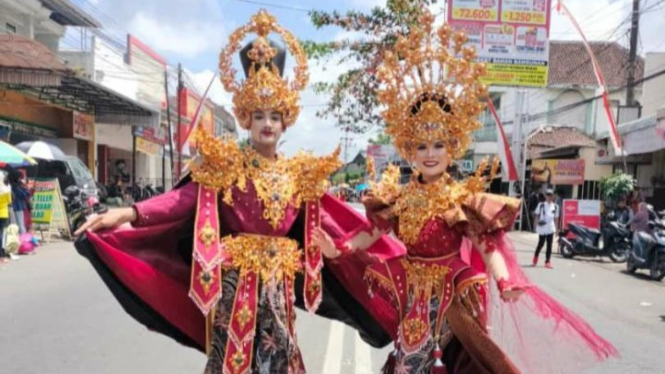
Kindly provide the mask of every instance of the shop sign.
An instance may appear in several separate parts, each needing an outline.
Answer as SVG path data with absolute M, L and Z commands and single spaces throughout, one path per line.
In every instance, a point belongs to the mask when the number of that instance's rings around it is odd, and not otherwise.
M 458 166 L 460 171 L 462 172 L 469 173 L 474 171 L 473 166 L 473 160 L 471 159 L 463 159 L 457 161 Z
M 89 141 L 93 140 L 94 122 L 94 117 L 91 115 L 85 114 L 75 111 L 73 113 L 73 138 Z
M 541 160 L 532 160 L 531 171 L 531 179 L 536 183 L 545 183 L 548 185 L 576 185 L 583 184 L 584 180 L 585 163 L 583 159 Z
M 150 155 L 158 155 L 162 146 L 156 143 L 151 142 L 140 137 L 136 137 L 136 147 L 137 151 Z
M 37 180 L 33 181 L 34 189 L 32 200 L 31 220 L 36 225 L 38 230 L 45 231 L 49 233 L 64 230 L 69 234 L 69 224 L 66 215 L 62 196 L 58 180 L 54 179 L 51 180 Z
M 576 200 L 566 199 L 563 201 L 562 224 L 562 229 L 567 229 L 570 223 L 578 224 L 588 228 L 599 230 L 601 222 L 600 216 L 601 208 L 601 202 L 597 200 Z
M 551 0 L 449 0 L 448 23 L 456 30 L 464 30 L 469 40 L 469 44 L 475 46 L 478 56 L 478 60 L 486 63 L 488 74 L 482 79 L 486 84 L 532 87 L 545 87 L 547 83 L 549 51 L 548 46 L 550 27 Z
M 142 138 L 150 142 L 162 145 L 168 144 L 168 139 L 167 132 L 166 128 L 162 127 L 157 128 L 149 127 L 137 127 L 134 132 L 134 136 Z

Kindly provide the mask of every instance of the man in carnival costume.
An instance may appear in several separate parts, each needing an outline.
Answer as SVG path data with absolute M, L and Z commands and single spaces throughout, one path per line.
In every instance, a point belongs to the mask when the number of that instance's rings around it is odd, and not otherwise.
M 338 152 L 323 158 L 304 153 L 288 159 L 277 154 L 276 148 L 281 134 L 295 123 L 299 110 L 299 91 L 305 88 L 308 80 L 307 63 L 303 49 L 292 34 L 278 25 L 274 17 L 262 10 L 251 18 L 251 22 L 235 31 L 220 56 L 221 79 L 225 89 L 233 93 L 234 112 L 241 126 L 251 132 L 251 145 L 241 148 L 234 141 L 217 139 L 199 130 L 196 143 L 201 158 L 192 166 L 191 174 L 170 192 L 127 208 L 114 210 L 89 220 L 82 229 L 88 235 L 77 243 L 77 250 L 90 261 L 128 313 L 149 328 L 209 354 L 205 373 L 305 373 L 295 334 L 295 306 L 341 321 L 357 329 L 367 342 L 380 348 L 395 338 L 385 331 L 394 331 L 397 322 L 387 306 L 370 298 L 361 280 L 366 266 L 377 259 L 391 258 L 404 252 L 386 237 L 371 249 L 374 256 L 359 255 L 325 264 L 321 251 L 313 245 L 312 234 L 320 228 L 337 240 L 345 240 L 358 234 L 351 228 L 362 227 L 364 219 L 347 206 L 325 194 L 328 176 L 339 167 Z M 294 76 L 291 82 L 282 77 L 286 52 L 268 39 L 270 33 L 280 35 L 295 60 Z M 236 83 L 232 60 L 239 50 L 246 80 Z M 251 32 L 258 37 L 241 50 L 241 42 Z
M 386 133 L 390 135 L 402 157 L 412 162 L 416 169 L 413 180 L 405 186 L 399 186 L 399 169 L 393 168 L 384 173 L 380 184 L 372 184 L 370 194 L 364 200 L 372 225 L 364 227 L 350 240 L 336 240 L 320 229 L 315 232 L 315 242 L 324 253 L 337 252 L 332 257 L 341 261 L 368 248 L 391 229 L 407 248 L 406 255 L 369 266 L 366 275 L 374 301 L 380 300 L 392 306 L 399 326 L 391 334 L 396 336 L 395 349 L 384 368 L 384 373 L 492 373 L 496 374 L 525 373 L 577 373 L 588 364 L 617 355 L 615 348 L 601 337 L 583 320 L 557 302 L 527 279 L 517 263 L 513 247 L 505 233 L 511 229 L 521 205 L 518 200 L 485 193 L 487 162 L 482 163 L 476 175 L 458 183 L 445 172 L 453 160 L 464 155 L 471 141 L 471 133 L 481 127 L 477 119 L 485 106 L 478 100 L 487 98 L 487 88 L 478 80 L 485 72 L 484 65 L 475 62 L 475 49 L 465 46 L 466 38 L 463 33 L 453 33 L 448 24 L 435 29 L 433 16 L 426 10 L 408 35 L 398 38 L 394 50 L 386 53 L 377 75 L 381 85 L 378 100 L 387 107 L 382 114 L 387 126 Z M 494 178 L 499 163 L 496 159 L 490 170 L 489 180 Z

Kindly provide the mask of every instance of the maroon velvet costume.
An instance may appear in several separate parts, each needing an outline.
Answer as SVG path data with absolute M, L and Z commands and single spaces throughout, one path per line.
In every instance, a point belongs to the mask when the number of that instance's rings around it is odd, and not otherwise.
M 193 223 L 196 211 L 198 184 L 187 182 L 165 194 L 135 205 L 139 219 L 132 225 L 88 235 L 77 243 L 78 251 L 90 260 L 128 313 L 149 328 L 171 337 L 184 344 L 204 351 L 207 342 L 205 317 L 188 295 L 192 273 L 191 262 Z M 316 314 L 342 321 L 357 329 L 366 341 L 375 346 L 385 346 L 393 337 L 389 333 L 396 331 L 397 317 L 392 308 L 381 300 L 370 298 L 362 279 L 366 266 L 378 259 L 387 259 L 404 253 L 400 246 L 388 238 L 384 238 L 371 248 L 371 256 L 359 255 L 328 263 L 323 270 L 323 299 Z M 256 197 L 251 182 L 245 192 L 235 189 L 233 193 L 234 206 L 219 202 L 219 216 L 222 235 L 255 234 L 277 237 L 289 237 L 303 242 L 303 211 L 289 206 L 283 220 L 276 229 L 260 216 L 264 208 Z M 327 195 L 320 200 L 321 227 L 334 238 L 342 239 L 354 234 L 354 229 L 366 225 L 364 218 L 339 201 Z M 301 276 L 295 279 L 296 306 L 303 307 Z

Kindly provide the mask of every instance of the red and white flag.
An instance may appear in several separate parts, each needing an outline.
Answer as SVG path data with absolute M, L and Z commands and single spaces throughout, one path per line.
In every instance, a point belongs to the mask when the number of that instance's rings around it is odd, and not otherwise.
M 202 113 L 202 109 L 207 99 L 210 89 L 216 78 L 216 72 L 212 77 L 212 78 L 199 102 L 198 106 L 191 120 L 189 129 L 184 139 L 181 144 L 181 148 L 180 151 L 184 153 L 181 154 L 189 155 L 189 141 L 190 137 L 194 132 L 200 121 Z
M 623 155 L 622 144 L 615 120 L 612 114 L 609 96 L 606 84 L 599 64 L 579 24 L 565 5 L 564 5 L 562 0 L 559 0 L 556 7 L 557 11 L 562 12 L 568 17 L 581 37 L 584 45 L 591 60 L 596 79 L 602 91 L 601 93 L 602 97 L 603 105 L 609 124 L 609 129 L 610 139 L 614 149 L 615 155 L 619 156 Z
M 505 132 L 495 108 L 490 98 L 487 101 L 487 105 L 495 121 L 497 128 L 499 151 L 499 156 L 501 161 L 502 177 L 504 181 L 518 181 L 518 174 L 508 141 Z

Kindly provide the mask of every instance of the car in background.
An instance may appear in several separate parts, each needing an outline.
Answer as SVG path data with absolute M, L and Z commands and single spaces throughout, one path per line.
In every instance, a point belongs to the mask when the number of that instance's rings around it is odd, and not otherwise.
M 87 167 L 80 159 L 74 156 L 67 156 L 58 160 L 49 160 L 37 159 L 38 164 L 33 166 L 25 167 L 26 172 L 29 179 L 50 179 L 57 178 L 60 185 L 61 192 L 71 186 L 76 186 L 82 192 L 89 196 L 98 197 L 98 190 L 94 179 Z

